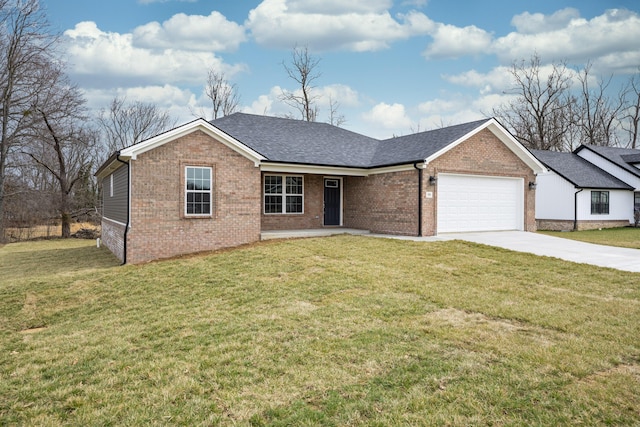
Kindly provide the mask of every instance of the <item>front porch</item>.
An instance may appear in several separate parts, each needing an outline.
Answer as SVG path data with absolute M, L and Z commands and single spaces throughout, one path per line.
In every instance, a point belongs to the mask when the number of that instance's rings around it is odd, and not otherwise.
M 370 230 L 336 227 L 331 228 L 313 229 L 285 230 L 270 230 L 261 232 L 261 240 L 263 240 L 297 238 L 318 237 L 323 237 L 341 234 L 362 235 L 369 234 Z

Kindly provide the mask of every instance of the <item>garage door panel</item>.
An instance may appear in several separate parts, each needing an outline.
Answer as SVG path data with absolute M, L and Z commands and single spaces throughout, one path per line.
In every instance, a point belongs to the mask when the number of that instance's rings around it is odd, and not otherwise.
M 465 175 L 454 175 L 440 174 L 438 178 L 438 195 L 437 228 L 439 233 L 450 232 L 483 231 L 518 230 L 523 228 L 523 183 L 522 179 Z

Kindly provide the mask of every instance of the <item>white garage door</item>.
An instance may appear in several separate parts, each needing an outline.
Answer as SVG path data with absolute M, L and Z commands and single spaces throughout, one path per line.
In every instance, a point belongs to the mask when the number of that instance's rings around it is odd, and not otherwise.
M 439 174 L 437 182 L 437 229 L 438 233 L 453 232 L 481 231 L 522 230 L 524 222 L 523 215 L 523 180 L 516 178 L 508 178 L 467 175 Z

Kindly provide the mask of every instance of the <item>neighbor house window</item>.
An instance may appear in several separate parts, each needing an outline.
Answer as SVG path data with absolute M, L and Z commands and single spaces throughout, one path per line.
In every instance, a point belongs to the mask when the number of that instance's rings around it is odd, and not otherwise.
M 264 180 L 264 214 L 278 214 L 283 213 L 288 214 L 303 213 L 303 176 L 272 175 L 265 175 Z
M 640 192 L 635 192 L 634 195 L 634 210 L 640 210 Z
M 591 191 L 591 214 L 609 214 L 609 191 Z
M 110 176 L 110 192 L 109 190 L 110 197 L 113 197 L 114 193 L 114 176 L 112 173 Z
M 212 169 L 208 167 L 195 167 L 187 166 L 185 170 L 186 177 L 185 181 L 186 185 L 185 198 L 185 211 L 186 215 L 211 215 L 211 207 Z

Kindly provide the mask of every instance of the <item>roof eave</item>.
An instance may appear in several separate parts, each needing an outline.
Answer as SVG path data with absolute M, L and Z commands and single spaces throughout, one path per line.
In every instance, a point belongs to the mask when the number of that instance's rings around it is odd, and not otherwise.
M 115 152 L 102 164 L 94 174 L 95 177 L 99 179 L 109 175 L 122 166 L 124 166 L 122 162 L 118 160 L 120 152 Z
M 494 118 L 491 118 L 486 121 L 474 129 L 426 158 L 425 162 L 429 163 L 447 152 L 481 131 L 485 129 L 489 130 L 497 137 L 519 158 L 530 168 L 537 174 L 543 173 L 547 171 L 546 167 L 531 153 L 506 129 Z
M 163 145 L 166 143 L 187 135 L 195 131 L 199 130 L 210 136 L 252 161 L 256 167 L 266 158 L 205 120 L 203 119 L 198 119 L 134 145 L 121 150 L 121 157 L 128 158 L 135 161 L 139 155 Z

